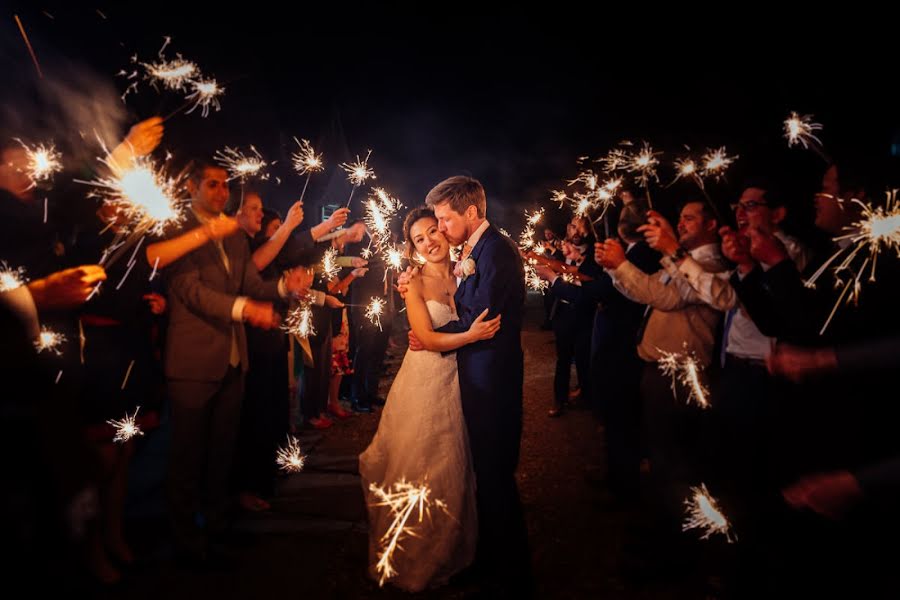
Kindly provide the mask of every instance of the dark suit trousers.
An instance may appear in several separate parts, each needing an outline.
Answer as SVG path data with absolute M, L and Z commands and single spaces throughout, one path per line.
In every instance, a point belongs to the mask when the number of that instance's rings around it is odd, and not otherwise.
M 553 322 L 557 354 L 556 367 L 554 381 L 554 401 L 557 406 L 563 406 L 568 398 L 571 362 L 575 359 L 578 382 L 581 389 L 582 398 L 586 400 L 590 399 L 590 350 L 592 331 L 592 322 L 581 322 L 572 304 L 564 304 L 560 301 Z
M 242 371 L 238 368 L 229 368 L 224 379 L 219 382 L 168 380 L 168 389 L 171 402 L 172 439 L 170 453 L 168 497 L 176 541 L 180 550 L 195 553 L 206 550 L 206 538 L 196 523 L 196 513 L 204 512 L 208 533 L 216 533 L 224 530 L 228 504 L 228 485 L 237 438 L 244 382 Z
M 683 515 L 683 501 L 688 495 L 690 486 L 699 485 L 701 472 L 700 449 L 704 447 L 704 423 L 708 413 L 696 406 L 686 404 L 688 392 L 680 383 L 676 385 L 677 399 L 671 388 L 671 376 L 663 375 L 656 362 L 644 364 L 640 390 L 641 394 L 645 443 L 650 462 L 652 490 L 650 500 L 658 523 L 675 537 L 685 537 L 679 530 Z
M 302 392 L 300 404 L 304 422 L 317 417 L 326 410 L 332 366 L 332 334 L 330 325 L 318 331 L 316 335 L 309 338 L 314 363 L 314 367 L 304 371 L 306 379 L 305 387 Z
M 633 342 L 624 342 L 620 344 L 610 344 L 598 350 L 592 358 L 593 387 L 595 398 L 595 405 L 599 406 L 604 423 L 609 485 L 612 492 L 623 498 L 636 497 L 639 489 L 641 453 L 641 411 L 640 384 L 644 362 L 638 357 Z
M 357 401 L 364 405 L 368 405 L 372 399 L 378 396 L 378 384 L 388 344 L 392 320 L 389 316 L 383 320 L 381 332 L 365 318 L 363 310 L 355 310 L 353 322 L 357 325 L 357 334 L 355 338 L 355 351 L 353 363 L 353 379 L 352 394 Z
M 250 367 L 247 373 L 244 400 L 241 413 L 240 436 L 236 461 L 236 482 L 239 490 L 252 492 L 264 496 L 273 495 L 277 468 L 275 457 L 278 446 L 284 442 L 289 426 L 288 378 L 285 333 L 278 331 L 264 331 L 249 327 L 247 332 Z

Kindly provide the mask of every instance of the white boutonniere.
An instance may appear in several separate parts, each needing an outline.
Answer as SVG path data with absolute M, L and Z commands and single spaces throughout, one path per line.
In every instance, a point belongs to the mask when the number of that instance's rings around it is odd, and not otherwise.
M 476 270 L 476 264 L 474 260 L 470 257 L 462 262 L 462 279 L 465 280 L 470 276 L 475 274 Z

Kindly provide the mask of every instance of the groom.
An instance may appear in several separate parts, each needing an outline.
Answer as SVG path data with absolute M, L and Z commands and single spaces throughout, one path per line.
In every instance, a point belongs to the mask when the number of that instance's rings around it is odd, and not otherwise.
M 479 542 L 476 563 L 481 573 L 493 583 L 506 587 L 531 589 L 531 573 L 526 529 L 514 474 L 518 463 L 522 423 L 523 355 L 520 340 L 525 294 L 524 270 L 515 244 L 486 221 L 486 196 L 481 183 L 472 177 L 456 176 L 442 181 L 427 194 L 426 204 L 434 210 L 441 231 L 452 245 L 464 245 L 456 270 L 458 288 L 454 297 L 459 317 L 438 330 L 447 333 L 465 332 L 484 309 L 489 308 L 488 319 L 502 314 L 502 325 L 496 337 L 458 348 L 457 358 L 462 404 L 474 465 L 479 523 Z M 411 349 L 419 351 L 418 341 L 411 335 Z

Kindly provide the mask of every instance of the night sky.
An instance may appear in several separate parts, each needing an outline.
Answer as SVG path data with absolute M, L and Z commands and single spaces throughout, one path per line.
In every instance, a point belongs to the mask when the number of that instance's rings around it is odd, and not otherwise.
M 340 4 L 312 12 L 252 2 L 240 11 L 194 8 L 187 14 L 178 3 L 162 9 L 160 3 L 9 7 L 2 17 L 3 133 L 36 140 L 70 138 L 74 131 L 99 127 L 113 137 L 141 118 L 171 113 L 183 103 L 178 93 L 155 91 L 145 84 L 122 105 L 118 97 L 127 83 L 116 75 L 136 52 L 144 61 L 155 57 L 165 35 L 173 36 L 166 56 L 179 52 L 227 87 L 220 112 L 179 114 L 167 122 L 163 147 L 182 162 L 194 156 L 208 157 L 218 148 L 253 144 L 270 161 L 279 161 L 270 172 L 283 181 L 264 185 L 265 202 L 283 210 L 298 194 L 303 180 L 291 171 L 292 136 L 309 138 L 325 155 L 327 170 L 313 178 L 306 200 L 345 202 L 350 188 L 336 165 L 370 149 L 378 181 L 410 206 L 420 204 L 431 185 L 451 174 L 466 173 L 483 180 L 489 197 L 489 216 L 516 234 L 522 225 L 521 210 L 543 204 L 550 208 L 549 191 L 576 175 L 578 156 L 598 157 L 622 139 L 645 140 L 666 153 L 660 175 L 663 185 L 673 179 L 669 165 L 688 143 L 695 151 L 723 145 L 741 157 L 724 184 L 711 189 L 719 201 L 728 202 L 741 178 L 761 173 L 791 177 L 811 187 L 821 175 L 822 163 L 810 153 L 788 148 L 780 127 L 790 110 L 812 114 L 826 127 L 822 137 L 828 150 L 886 160 L 900 143 L 900 112 L 894 88 L 896 43 L 876 30 L 884 19 L 872 14 L 856 21 L 842 14 L 840 28 L 804 14 L 742 15 L 732 6 L 720 25 L 703 25 L 690 15 L 656 14 L 653 27 L 638 14 L 613 17 L 574 9 L 490 17 L 450 3 L 433 6 L 440 16 L 427 19 Z M 20 15 L 46 75 L 40 83 L 11 14 Z M 660 201 L 676 200 L 685 188 L 655 189 Z M 85 103 L 95 107 L 87 113 L 69 108 Z M 791 31 L 790 23 L 802 23 L 806 31 Z M 553 210 L 550 219 L 560 222 L 566 216 Z

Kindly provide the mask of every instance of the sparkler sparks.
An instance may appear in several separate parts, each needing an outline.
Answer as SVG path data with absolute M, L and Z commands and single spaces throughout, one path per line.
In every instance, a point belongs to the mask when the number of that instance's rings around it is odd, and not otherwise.
M 136 232 L 150 231 L 161 236 L 167 227 L 181 222 L 184 218 L 182 207 L 176 197 L 182 186 L 182 177 L 171 177 L 148 156 L 135 157 L 131 167 L 121 170 L 109 159 L 102 160 L 110 169 L 111 175 L 90 181 L 78 181 L 95 187 L 90 196 L 101 198 L 105 202 L 115 206 L 130 224 L 131 228 Z
M 365 315 L 371 322 L 381 330 L 382 330 L 381 317 L 383 313 L 385 305 L 385 301 L 379 297 L 373 297 L 367 307 Z
M 123 443 L 136 436 L 142 436 L 144 435 L 140 428 L 136 425 L 135 420 L 140 407 L 137 407 L 133 415 L 127 415 L 121 420 L 111 420 L 105 421 L 110 425 L 116 428 L 116 433 L 113 439 L 114 442 Z
M 877 206 L 854 199 L 849 200 L 861 208 L 860 219 L 853 223 L 846 234 L 835 238 L 836 242 L 847 241 L 851 243 L 834 253 L 805 283 L 807 287 L 815 287 L 817 281 L 829 267 L 837 262 L 833 269 L 836 288 L 843 288 L 832 310 L 820 331 L 820 335 L 825 332 L 842 302 L 857 304 L 862 287 L 862 281 L 867 268 L 869 272 L 868 281 L 875 282 L 877 260 L 882 251 L 893 251 L 900 258 L 900 204 L 897 200 L 897 189 L 887 192 L 885 205 Z
M 737 156 L 731 157 L 726 154 L 726 148 L 723 146 L 715 150 L 709 150 L 704 154 L 701 173 L 703 177 L 714 177 L 717 181 L 722 179 L 727 168 L 739 157 Z
M 28 282 L 25 276 L 25 269 L 22 267 L 12 268 L 4 261 L 0 261 L 0 292 L 7 292 L 17 288 Z
M 299 145 L 300 149 L 292 155 L 294 169 L 301 175 L 307 175 L 314 172 L 319 172 L 323 170 L 324 166 L 321 153 L 317 154 L 308 140 L 304 139 L 299 140 L 294 136 L 294 141 Z
M 343 163 L 339 166 L 348 173 L 348 179 L 355 188 L 363 184 L 369 179 L 376 179 L 374 171 L 368 167 L 368 160 L 372 151 L 368 150 L 365 160 L 360 160 L 358 154 L 356 163 Z
M 534 267 L 535 262 L 533 259 L 526 262 L 525 266 L 525 282 L 527 287 L 535 291 L 543 293 L 549 288 L 549 283 L 540 277 L 537 273 Z
M 37 186 L 40 182 L 49 181 L 54 174 L 62 170 L 61 155 L 52 143 L 46 145 L 40 144 L 33 148 L 28 145 L 20 139 L 15 138 L 26 152 L 27 160 L 26 173 L 31 180 L 31 184 L 28 189 L 32 189 Z
M 45 326 L 42 326 L 38 339 L 34 342 L 36 350 L 40 353 L 46 350 L 60 356 L 62 353 L 60 346 L 68 340 L 63 334 L 57 333 Z
M 265 181 L 269 177 L 265 170 L 268 164 L 262 157 L 252 144 L 250 147 L 251 154 L 248 156 L 236 149 L 228 147 L 215 153 L 214 158 L 220 165 L 228 171 L 230 175 L 229 180 L 238 179 L 242 182 L 251 177 L 255 177 Z
M 217 111 L 221 110 L 221 106 L 219 98 L 225 91 L 224 87 L 219 86 L 215 79 L 205 79 L 191 82 L 192 92 L 184 98 L 194 105 L 184 114 L 189 114 L 198 108 L 201 108 L 201 116 L 205 118 L 209 115 L 210 108 L 214 108 Z
M 337 263 L 338 252 L 337 249 L 332 247 L 325 251 L 321 264 L 321 269 L 323 277 L 328 281 L 332 281 L 337 275 L 340 270 L 340 266 Z
M 822 143 L 820 139 L 816 136 L 814 132 L 822 130 L 822 125 L 812 121 L 813 115 L 806 115 L 800 116 L 795 112 L 791 112 L 790 116 L 784 121 L 784 136 L 788 141 L 789 148 L 799 144 L 805 149 L 809 148 L 811 144 L 815 147 L 821 148 Z
M 282 470 L 288 473 L 298 473 L 304 468 L 306 457 L 302 452 L 301 448 L 298 441 L 294 436 L 287 435 L 287 446 L 279 448 L 276 455 L 276 463 Z
M 417 534 L 408 523 L 415 513 L 419 513 L 417 523 L 422 523 L 426 517 L 430 518 L 432 504 L 450 516 L 445 503 L 439 499 L 431 499 L 431 489 L 426 485 L 416 486 L 402 479 L 387 490 L 373 483 L 368 488 L 379 500 L 372 505 L 389 507 L 393 519 L 387 530 L 380 539 L 382 549 L 378 555 L 378 561 L 375 568 L 380 575 L 379 583 L 380 587 L 388 579 L 398 574 L 391 562 L 395 551 L 400 547 L 399 541 L 405 536 L 416 536 Z
M 290 334 L 306 339 L 317 334 L 313 325 L 312 311 L 310 305 L 305 303 L 289 312 L 284 324 L 283 329 Z
M 660 370 L 666 375 L 671 375 L 672 379 L 671 389 L 677 401 L 677 383 L 681 383 L 689 392 L 687 403 L 693 402 L 699 407 L 703 409 L 709 408 L 708 391 L 700 380 L 702 369 L 691 352 L 677 353 L 668 352 L 657 349 L 662 353 L 663 357 L 658 361 Z
M 551 190 L 551 200 L 558 203 L 559 208 L 562 208 L 569 199 L 565 191 L 559 190 Z
M 731 528 L 731 524 L 722 512 L 717 502 L 709 493 L 704 483 L 700 487 L 691 487 L 691 497 L 685 500 L 686 518 L 682 526 L 683 532 L 692 529 L 697 529 L 703 531 L 702 539 L 707 539 L 717 533 L 725 536 L 728 543 L 732 543 L 737 539 Z

